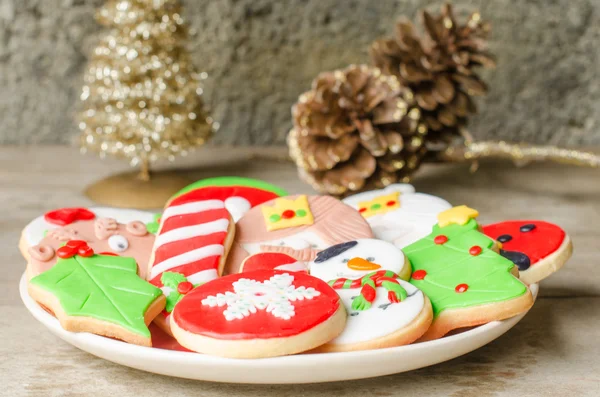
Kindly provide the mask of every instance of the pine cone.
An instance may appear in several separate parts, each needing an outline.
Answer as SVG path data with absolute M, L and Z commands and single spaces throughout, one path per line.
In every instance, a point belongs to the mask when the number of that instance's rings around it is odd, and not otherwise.
M 363 65 L 357 66 L 353 65 L 343 70 L 322 73 L 313 81 L 312 90 L 302 94 L 292 109 L 294 125 L 288 136 L 289 153 L 298 166 L 300 176 L 320 192 L 340 196 L 367 188 L 381 187 L 399 181 L 404 181 L 419 165 L 426 150 L 423 144 L 427 129 L 420 121 L 421 115 L 419 109 L 415 107 L 414 99 L 410 89 L 402 87 L 396 77 L 382 74 L 380 70 Z
M 422 15 L 425 34 L 419 35 L 410 21 L 402 19 L 396 24 L 396 38 L 378 40 L 373 43 L 370 52 L 373 64 L 378 67 L 385 73 L 395 75 L 402 85 L 411 88 L 429 131 L 428 140 L 448 143 L 461 133 L 469 115 L 477 111 L 471 96 L 484 95 L 487 91 L 487 86 L 473 70 L 480 66 L 495 67 L 495 60 L 486 50 L 486 38 L 490 30 L 490 24 L 481 21 L 479 12 L 471 14 L 464 25 L 457 25 L 451 5 L 447 4 L 442 7 L 441 14 L 436 17 L 423 10 Z

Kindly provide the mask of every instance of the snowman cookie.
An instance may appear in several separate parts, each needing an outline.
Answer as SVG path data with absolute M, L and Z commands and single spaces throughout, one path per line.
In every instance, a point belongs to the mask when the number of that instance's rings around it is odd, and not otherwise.
M 542 221 L 528 221 L 507 221 L 484 226 L 483 233 L 499 242 L 501 246 L 499 253 L 504 257 L 512 261 L 519 268 L 519 278 L 527 284 L 536 283 L 547 277 L 561 268 L 570 257 L 572 253 L 572 245 L 571 240 L 564 230 L 556 225 Z
M 175 200 L 179 202 L 204 199 L 211 199 L 222 200 L 233 219 L 235 223 L 251 208 L 277 197 L 286 196 L 287 192 L 279 187 L 263 181 L 251 178 L 237 177 L 214 177 L 200 180 L 187 186 L 178 192 L 169 200 L 168 205 Z
M 182 297 L 197 286 L 215 279 L 221 275 L 226 257 L 235 233 L 235 224 L 223 201 L 216 199 L 208 199 L 202 196 L 192 196 L 182 195 L 170 201 L 161 216 L 159 227 L 153 247 L 147 271 L 147 279 L 152 284 L 162 289 L 167 299 L 166 309 L 154 320 L 165 332 L 170 333 L 169 316 L 172 310 Z
M 297 195 L 274 199 L 251 209 L 240 219 L 236 226 L 236 236 L 226 266 L 226 273 L 238 273 L 243 261 L 250 255 L 262 252 L 277 252 L 284 253 L 298 260 L 307 262 L 313 259 L 318 252 L 339 243 L 360 238 L 373 238 L 371 228 L 359 213 L 335 198 L 328 196 L 315 196 Z
M 260 270 L 226 276 L 197 287 L 185 296 L 177 305 L 172 313 L 171 328 L 174 336 L 181 345 L 193 351 L 213 355 L 236 358 L 256 358 L 280 356 L 298 353 L 315 348 L 333 339 L 343 331 L 346 320 L 346 313 L 336 292 L 325 282 L 302 272 L 286 272 L 270 270 Z
M 407 184 L 392 184 L 383 189 L 370 191 L 347 197 L 343 201 L 360 212 L 370 225 L 376 238 L 390 242 L 400 249 L 429 234 L 433 225 L 437 222 L 437 214 L 452 207 L 447 201 L 432 195 L 421 193 L 415 193 L 414 186 Z
M 454 329 L 474 326 L 508 318 L 527 311 L 533 304 L 533 297 L 528 287 L 517 278 L 518 270 L 512 262 L 499 254 L 495 241 L 481 233 L 476 218 L 479 212 L 465 206 L 459 206 L 438 214 L 438 223 L 429 235 L 402 249 L 413 267 L 410 283 L 422 290 L 431 301 L 434 314 L 433 323 L 421 340 L 438 339 Z
M 430 302 L 426 296 L 416 287 L 403 280 L 410 277 L 410 266 L 402 252 L 392 244 L 381 240 L 369 239 L 362 239 L 333 246 L 319 253 L 314 261 L 310 263 L 311 275 L 327 281 L 338 293 L 349 315 L 344 331 L 336 339 L 316 349 L 319 351 L 346 351 L 374 349 L 408 344 L 420 338 L 430 326 L 433 316 Z
M 58 258 L 64 258 L 72 254 L 72 249 L 65 245 L 70 240 L 85 242 L 94 252 L 105 255 L 129 257 L 134 258 L 139 268 L 138 273 L 143 279 L 146 274 L 146 265 L 149 259 L 152 246 L 154 242 L 154 235 L 148 232 L 145 222 L 137 220 L 130 221 L 126 224 L 120 223 L 114 218 L 95 217 L 94 213 L 84 209 L 80 209 L 85 211 L 85 218 L 80 217 L 70 222 L 65 222 L 63 226 L 47 230 L 46 236 L 41 239 L 39 243 L 28 248 L 25 253 L 28 263 L 26 272 L 29 279 L 52 268 L 56 263 Z

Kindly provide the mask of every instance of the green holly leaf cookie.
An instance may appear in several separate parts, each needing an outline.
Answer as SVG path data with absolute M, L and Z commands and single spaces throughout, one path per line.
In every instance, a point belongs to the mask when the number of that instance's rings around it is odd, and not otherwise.
M 67 316 L 76 317 L 87 317 L 118 325 L 126 330 L 150 339 L 150 332 L 145 323 L 145 313 L 152 303 L 162 295 L 162 291 L 138 276 L 136 262 L 133 258 L 98 255 L 87 257 L 76 256 L 66 259 L 58 259 L 57 263 L 49 270 L 31 279 L 30 284 L 47 292 L 57 298 L 63 311 Z

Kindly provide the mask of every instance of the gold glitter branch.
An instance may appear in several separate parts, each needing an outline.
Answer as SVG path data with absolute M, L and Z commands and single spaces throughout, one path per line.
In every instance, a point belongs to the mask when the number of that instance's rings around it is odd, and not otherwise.
M 518 165 L 524 165 L 530 162 L 537 161 L 551 161 L 564 164 L 587 167 L 600 168 L 600 155 L 588 152 L 551 146 L 538 146 L 522 143 L 515 144 L 502 141 L 487 141 L 473 142 L 467 139 L 463 146 L 452 146 L 439 154 L 439 159 L 443 161 L 451 161 L 455 162 L 470 161 L 476 162 L 482 158 L 501 158 L 513 160 Z

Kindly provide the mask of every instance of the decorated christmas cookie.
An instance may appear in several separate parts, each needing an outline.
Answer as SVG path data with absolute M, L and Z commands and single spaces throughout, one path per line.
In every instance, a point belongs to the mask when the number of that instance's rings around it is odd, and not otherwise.
M 553 224 L 542 221 L 507 221 L 488 225 L 483 227 L 484 234 L 498 241 L 501 245 L 500 254 L 511 261 L 518 267 L 520 279 L 527 284 L 537 283 L 562 267 L 572 254 L 572 244 L 568 235 L 559 227 Z
M 439 222 L 429 235 L 403 249 L 414 269 L 410 282 L 426 294 L 431 301 L 434 314 L 433 324 L 422 338 L 424 340 L 436 339 L 457 328 L 479 325 L 492 321 L 508 318 L 528 310 L 533 303 L 531 292 L 516 276 L 517 270 L 513 263 L 496 252 L 495 242 L 480 232 L 476 219 L 478 212 L 463 205 L 443 212 L 438 215 Z
M 38 244 L 47 234 L 50 230 L 74 224 L 80 221 L 87 221 L 99 218 L 113 218 L 118 222 L 124 224 L 134 221 L 140 221 L 145 224 L 150 224 L 154 219 L 154 214 L 150 212 L 136 210 L 102 207 L 82 208 L 74 207 L 72 208 L 62 208 L 49 211 L 45 214 L 34 219 L 26 226 L 22 233 L 20 241 L 20 247 L 25 256 L 28 248 Z
M 244 259 L 250 255 L 261 252 L 277 252 L 284 253 L 298 260 L 307 262 L 313 259 L 318 252 L 336 244 L 360 238 L 369 238 L 373 237 L 371 229 L 366 221 L 354 210 L 340 201 L 330 196 L 314 196 L 298 195 L 278 198 L 251 209 L 245 214 L 236 225 L 236 237 L 227 262 L 227 273 L 237 273 Z
M 390 243 L 375 239 L 357 239 L 332 246 L 318 253 L 315 259 L 310 264 L 310 274 L 328 282 L 340 278 L 354 280 L 371 273 L 382 270 L 389 271 L 397 275 L 402 279 L 406 280 L 410 279 L 411 269 L 410 264 L 402 251 Z
M 79 332 L 88 332 L 123 340 L 127 342 L 145 346 L 151 346 L 151 336 L 147 326 L 160 312 L 165 304 L 165 299 L 160 289 L 153 286 L 138 276 L 136 261 L 132 258 L 115 256 L 97 255 L 84 241 L 68 241 L 61 249 L 60 258 L 54 267 L 30 280 L 28 290 L 31 297 L 50 311 L 58 318 L 62 327 L 68 331 Z
M 183 277 L 186 286 L 195 286 L 217 278 L 222 272 L 225 260 L 235 232 L 235 225 L 222 200 L 212 199 L 200 199 L 190 196 L 183 195 L 171 201 L 162 214 L 147 272 L 147 278 L 153 285 L 162 288 L 169 301 L 165 312 L 157 318 L 156 322 L 164 331 L 169 332 L 169 314 L 172 309 L 179 299 L 177 293 L 184 294 L 177 283 L 173 280 Z M 190 292 L 184 289 L 185 293 Z
M 404 280 L 410 277 L 410 265 L 401 251 L 392 244 L 381 240 L 369 239 L 361 239 L 336 245 L 320 252 L 310 264 L 311 275 L 326 281 L 337 291 L 349 315 L 346 326 L 341 335 L 327 344 L 318 348 L 317 351 L 346 351 L 372 349 L 402 345 L 410 343 L 422 336 L 430 325 L 432 320 L 431 304 L 422 292 Z
M 342 201 L 360 212 L 370 224 L 376 238 L 390 242 L 400 248 L 404 247 L 429 234 L 433 225 L 437 222 L 437 214 L 452 207 L 448 202 L 438 197 L 421 193 L 415 193 L 414 186 L 407 184 L 392 184 L 383 189 L 360 193 L 346 198 Z
M 130 257 L 138 264 L 140 277 L 144 278 L 152 246 L 154 242 L 154 235 L 148 232 L 145 222 L 137 220 L 130 221 L 126 224 L 119 223 L 113 218 L 105 218 L 97 217 L 90 211 L 81 208 L 87 213 L 86 218 L 72 219 L 61 227 L 49 229 L 44 237 L 37 244 L 27 248 L 24 254 L 28 260 L 27 273 L 29 279 L 51 268 L 56 263 L 58 258 L 64 258 L 65 252 L 69 254 L 73 251 L 64 246 L 69 240 L 82 241 L 95 252 L 110 255 Z
M 260 180 L 240 177 L 215 177 L 201 180 L 187 186 L 173 196 L 169 203 L 177 199 L 180 201 L 187 200 L 213 199 L 222 200 L 233 219 L 236 222 L 251 208 L 277 197 L 287 195 L 286 191 L 276 186 Z
M 335 291 L 324 282 L 302 272 L 287 272 L 268 270 L 260 270 L 251 272 L 229 275 L 195 288 L 178 303 L 174 310 L 171 323 L 173 334 L 179 343 L 190 350 L 213 355 L 240 358 L 254 358 L 278 356 L 298 353 L 315 348 L 333 339 L 341 333 L 346 321 L 346 313 Z
M 284 253 L 272 252 L 259 252 L 248 257 L 243 261 L 239 273 L 259 270 L 278 270 L 294 272 L 299 271 L 308 273 L 308 264 L 305 262 L 297 260 L 293 257 Z

